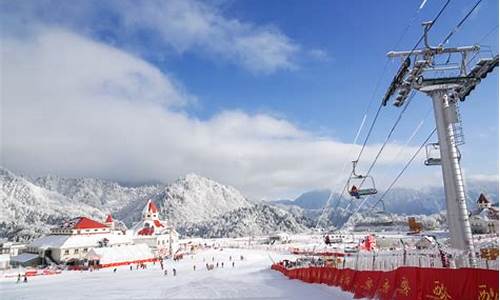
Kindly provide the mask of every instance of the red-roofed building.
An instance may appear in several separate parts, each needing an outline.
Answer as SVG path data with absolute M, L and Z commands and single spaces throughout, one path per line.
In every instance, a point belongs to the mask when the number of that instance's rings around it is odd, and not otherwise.
M 72 219 L 65 222 L 60 226 L 51 230 L 51 234 L 60 235 L 66 235 L 89 234 L 97 234 L 110 233 L 112 229 L 102 223 L 96 221 L 86 217 L 78 217 L 73 219 Z
M 114 221 L 111 216 L 107 216 L 105 224 L 86 217 L 79 217 L 68 220 L 62 223 L 59 227 L 51 229 L 51 234 L 34 240 L 27 246 L 27 253 L 35 254 L 40 257 L 42 262 L 49 264 L 54 262 L 58 264 L 79 262 L 85 258 L 90 249 L 103 247 L 110 248 L 119 247 L 133 244 L 133 238 L 121 230 L 113 230 L 113 223 Z
M 173 254 L 173 250 L 177 248 L 178 235 L 174 228 L 168 225 L 167 222 L 159 219 L 159 210 L 154 201 L 148 200 L 142 212 L 143 214 L 143 220 L 133 226 L 132 230 L 134 234 L 134 243 L 144 243 L 148 244 L 155 254 L 159 256 L 164 256 Z
M 104 224 L 108 227 L 112 229 L 110 230 L 114 230 L 115 228 L 115 226 L 114 221 L 111 214 L 107 215 L 107 216 Z
M 493 233 L 498 234 L 499 230 L 499 211 L 497 207 L 492 206 L 491 202 L 487 199 L 485 195 L 481 193 L 477 202 L 477 209 L 471 213 L 470 218 L 471 229 L 473 233 L 478 234 L 482 234 Z

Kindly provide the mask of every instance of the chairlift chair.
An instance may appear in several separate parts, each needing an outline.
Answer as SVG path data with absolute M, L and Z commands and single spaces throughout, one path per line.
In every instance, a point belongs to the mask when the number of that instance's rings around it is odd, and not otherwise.
M 441 159 L 439 153 L 439 143 L 431 143 L 426 145 L 425 150 L 426 148 L 426 161 L 425 159 L 424 163 L 426 166 L 430 166 L 441 165 Z
M 356 174 L 355 169 L 357 161 L 353 161 L 353 165 L 352 176 L 349 178 L 347 186 L 349 195 L 358 199 L 364 196 L 372 195 L 377 194 L 377 190 L 375 186 L 375 182 L 372 176 L 369 175 L 365 176 Z M 363 184 L 369 186 L 366 188 L 361 188 Z

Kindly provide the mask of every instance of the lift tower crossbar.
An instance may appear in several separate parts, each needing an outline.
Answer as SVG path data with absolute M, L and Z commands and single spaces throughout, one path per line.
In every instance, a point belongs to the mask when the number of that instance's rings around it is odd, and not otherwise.
M 386 54 L 391 58 L 402 57 L 403 63 L 395 76 L 384 97 L 382 104 L 385 106 L 390 98 L 398 92 L 393 104 L 397 107 L 402 106 L 413 88 L 432 97 L 437 132 L 441 166 L 446 199 L 447 219 L 449 227 L 451 247 L 463 250 L 468 253 L 470 266 L 475 266 L 475 254 L 467 208 L 463 174 L 461 169 L 460 162 L 461 157 L 458 146 L 463 144 L 460 115 L 458 109 L 458 100 L 464 101 L 469 94 L 498 64 L 498 55 L 492 58 L 480 60 L 475 67 L 469 70 L 467 60 L 471 53 L 479 52 L 480 47 L 476 45 L 463 47 L 445 48 L 441 46 L 435 47 L 429 46 L 427 35 L 430 22 L 424 24 L 425 48 L 409 51 L 391 51 Z M 452 56 L 459 57 L 459 62 L 450 63 Z M 438 59 L 444 57 L 444 63 L 438 63 Z

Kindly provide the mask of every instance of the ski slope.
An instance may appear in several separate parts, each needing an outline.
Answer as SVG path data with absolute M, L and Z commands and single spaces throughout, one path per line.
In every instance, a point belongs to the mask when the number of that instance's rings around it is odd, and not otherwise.
M 150 264 L 145 270 L 136 270 L 135 265 L 131 272 L 128 266 L 118 268 L 115 274 L 111 268 L 92 272 L 66 271 L 59 275 L 31 277 L 28 283 L 16 283 L 16 278 L 0 279 L 0 298 L 5 300 L 10 299 L 166 299 L 317 299 L 352 299 L 352 294 L 344 292 L 337 288 L 318 284 L 309 284 L 296 280 L 289 280 L 280 273 L 270 270 L 271 258 L 275 260 L 281 260 L 286 256 L 260 250 L 224 249 L 223 251 L 217 250 L 206 250 L 177 262 L 167 261 L 164 266 L 168 271 L 168 276 L 164 275 L 158 263 L 154 265 Z M 211 271 L 206 271 L 205 262 L 212 263 L 212 256 L 215 264 L 224 262 L 224 268 L 220 266 Z M 235 267 L 230 266 L 229 255 L 235 262 Z M 173 267 L 177 269 L 177 276 L 173 277 L 172 272 Z M 244 255 L 244 260 L 240 261 L 240 255 Z M 192 269 L 196 264 L 196 272 Z

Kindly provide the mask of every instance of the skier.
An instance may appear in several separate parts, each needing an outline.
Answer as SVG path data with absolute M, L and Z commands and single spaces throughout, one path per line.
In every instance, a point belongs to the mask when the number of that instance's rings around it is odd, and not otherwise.
M 234 260 L 232 263 L 232 267 L 234 268 L 235 264 Z
M 173 276 L 176 276 L 176 270 L 177 269 L 173 268 Z
M 167 276 L 168 275 L 168 271 L 166 268 L 164 271 L 164 276 Z
M 222 268 L 224 268 L 224 262 L 222 262 L 221 265 Z
M 21 275 L 22 274 L 18 273 L 17 282 L 18 284 L 21 280 Z
M 134 270 L 133 269 L 131 264 L 130 267 L 130 271 Z
M 196 271 L 196 265 L 193 265 L 193 270 Z
M 115 274 L 117 270 L 117 268 L 114 268 L 113 271 Z
M 219 266 L 219 262 L 217 262 L 216 265 L 217 269 Z
M 24 276 L 24 283 L 27 283 L 28 282 L 26 273 Z

